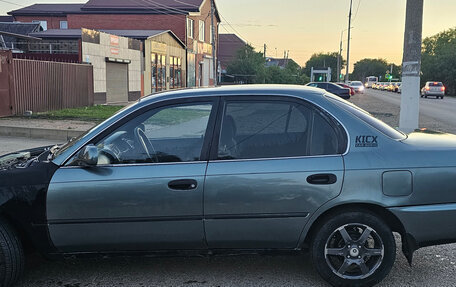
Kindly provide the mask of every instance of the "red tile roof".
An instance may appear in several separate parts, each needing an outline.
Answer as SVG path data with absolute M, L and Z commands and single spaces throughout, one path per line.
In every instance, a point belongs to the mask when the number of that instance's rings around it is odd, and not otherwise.
M 31 15 L 64 15 L 72 13 L 80 13 L 81 9 L 85 4 L 36 4 L 23 8 L 9 12 L 8 14 L 17 16 L 22 15 L 22 16 Z

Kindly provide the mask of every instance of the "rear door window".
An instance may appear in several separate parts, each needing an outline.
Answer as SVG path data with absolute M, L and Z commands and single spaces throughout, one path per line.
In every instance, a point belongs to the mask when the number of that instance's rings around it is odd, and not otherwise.
M 340 140 L 338 134 L 328 119 L 318 110 L 311 106 L 288 101 L 228 101 L 225 106 L 220 130 L 218 146 L 218 160 L 241 159 L 277 158 L 325 155 L 332 155 L 340 153 Z

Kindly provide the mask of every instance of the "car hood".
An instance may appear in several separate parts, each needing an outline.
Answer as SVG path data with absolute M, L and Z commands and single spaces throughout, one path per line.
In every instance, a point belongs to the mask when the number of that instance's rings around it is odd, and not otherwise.
M 47 146 L 25 150 L 12 153 L 0 156 L 0 172 L 8 170 L 21 168 L 22 169 L 27 168 L 37 163 L 37 162 L 41 162 L 46 161 L 52 147 L 53 146 Z
M 432 149 L 441 149 L 456 150 L 456 135 L 444 133 L 436 132 L 428 130 L 419 130 L 408 135 L 406 139 L 401 142 L 413 146 L 417 148 Z

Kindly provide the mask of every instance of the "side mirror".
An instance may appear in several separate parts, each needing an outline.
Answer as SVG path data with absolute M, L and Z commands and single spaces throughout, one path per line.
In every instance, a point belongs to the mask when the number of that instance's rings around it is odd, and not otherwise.
M 87 145 L 80 151 L 76 157 L 75 162 L 77 165 L 86 167 L 95 166 L 98 164 L 98 149 L 96 146 L 92 145 Z

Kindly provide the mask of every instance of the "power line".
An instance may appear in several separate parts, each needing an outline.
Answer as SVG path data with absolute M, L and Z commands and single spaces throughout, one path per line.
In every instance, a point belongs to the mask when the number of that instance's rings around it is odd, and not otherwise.
M 353 22 L 352 20 L 353 24 L 356 19 L 359 11 L 360 5 L 362 1 L 363 0 L 359 0 L 355 15 L 353 18 Z
M 197 5 L 190 4 L 182 1 L 176 0 L 173 1 L 179 3 L 192 7 L 199 8 L 199 6 Z
M 252 42 L 247 40 L 247 38 L 242 35 L 238 30 L 234 28 L 232 24 L 221 14 L 219 12 L 219 14 L 223 21 L 225 21 L 232 30 L 245 42 L 247 42 L 253 44 L 254 44 L 254 46 L 262 47 L 264 45 L 260 45 L 257 43 Z M 223 28 L 229 32 L 224 26 L 225 25 L 221 25 Z
M 149 0 L 140 0 L 147 3 L 153 4 L 157 7 L 163 9 L 163 10 L 172 12 L 178 14 L 188 14 L 189 12 L 190 11 L 181 9 L 173 7 L 172 7 L 168 5 L 156 2 L 157 1 Z M 184 2 L 180 2 L 178 3 L 182 3 Z M 192 4 L 191 6 L 193 6 Z
M 153 10 L 157 13 L 162 15 L 166 15 L 170 17 L 176 18 L 177 19 L 182 20 L 182 18 L 174 15 L 171 15 L 165 11 L 161 11 L 157 9 L 158 10 Z M 146 0 L 131 0 L 132 1 L 137 4 L 138 4 L 142 7 L 147 8 L 151 8 L 151 7 L 146 5 L 147 2 Z M 142 1 L 142 3 L 140 2 L 137 1 Z M 178 13 L 174 13 L 172 14 L 176 14 Z M 144 3 L 145 1 L 146 1 L 146 3 Z M 151 4 L 150 1 L 149 4 Z
M 25 7 L 25 6 L 12 2 L 7 1 L 3 0 L 0 0 L 0 2 L 1 2 L 17 6 L 21 7 Z

